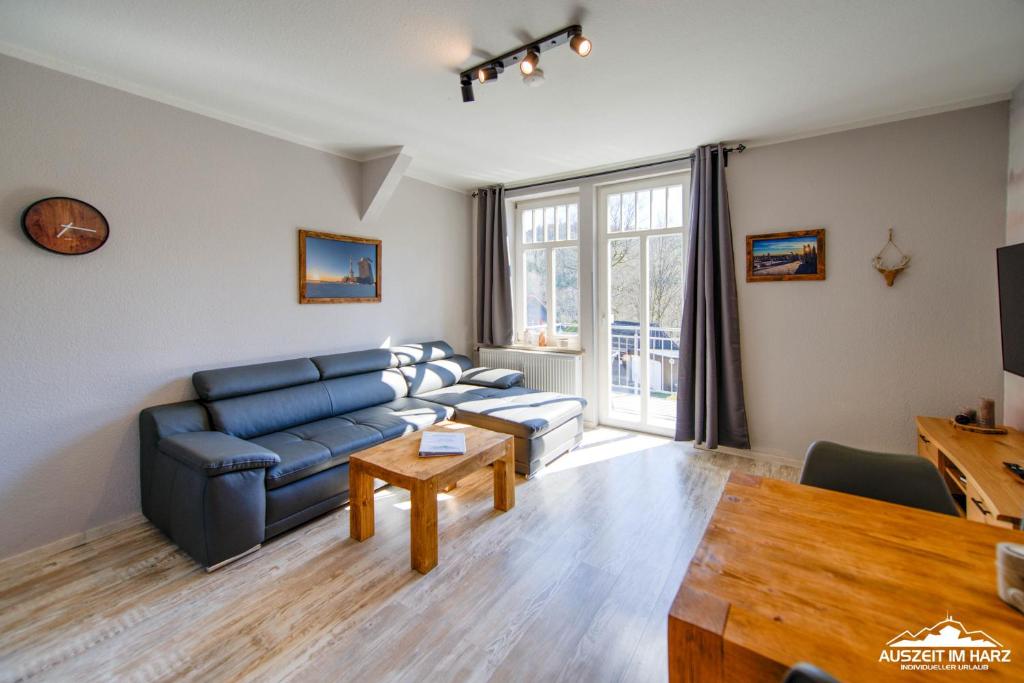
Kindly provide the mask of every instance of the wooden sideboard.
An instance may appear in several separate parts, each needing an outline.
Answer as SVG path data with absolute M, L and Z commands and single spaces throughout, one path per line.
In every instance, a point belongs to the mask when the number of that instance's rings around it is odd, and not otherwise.
M 1024 510 L 1024 482 L 1006 468 L 1003 462 L 1013 462 L 1024 466 L 1024 434 L 1011 428 L 1007 435 L 989 435 L 970 432 L 955 428 L 947 417 L 918 417 L 916 421 L 918 435 L 917 444 L 918 454 L 930 460 L 938 468 L 954 497 L 963 509 L 967 519 L 1000 527 L 1019 528 Z
M 971 523 L 962 519 L 824 489 L 732 473 L 671 607 L 668 621 L 669 680 L 673 683 L 779 682 L 789 666 L 801 661 L 813 663 L 842 681 L 1020 681 L 1024 643 L 1024 616 L 999 599 L 996 586 L 995 547 L 998 542 L 1024 543 L 1024 532 Z M 899 664 L 881 660 L 881 652 L 902 635 L 945 624 L 949 616 L 966 630 L 981 630 L 1012 652 L 1012 662 L 995 664 L 988 671 L 902 671 Z

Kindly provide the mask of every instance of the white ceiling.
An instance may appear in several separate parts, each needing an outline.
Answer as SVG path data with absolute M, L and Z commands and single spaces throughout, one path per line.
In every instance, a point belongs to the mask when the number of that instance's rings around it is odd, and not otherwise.
M 1017 0 L 674 0 L 594 0 L 585 5 L 560 1 L 429 0 L 381 1 L 294 0 L 287 2 L 188 0 L 143 3 L 136 0 L 0 0 L 0 51 L 351 158 L 369 159 L 402 144 L 414 159 L 408 175 L 455 188 L 540 177 L 689 150 L 698 144 L 721 140 L 755 143 L 1002 98 L 1024 77 L 1024 3 Z M 594 43 L 593 55 L 583 60 L 564 47 L 542 55 L 547 84 L 528 89 L 511 70 L 495 83 L 476 87 L 477 102 L 462 104 L 456 72 L 577 20 Z

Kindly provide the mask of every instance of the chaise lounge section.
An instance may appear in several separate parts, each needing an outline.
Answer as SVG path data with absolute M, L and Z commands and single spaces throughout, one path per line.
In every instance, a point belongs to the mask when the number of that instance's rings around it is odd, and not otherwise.
M 146 408 L 140 415 L 140 473 L 143 514 L 195 559 L 210 570 L 257 549 L 265 541 L 344 504 L 348 499 L 348 461 L 350 454 L 450 418 L 515 436 L 516 471 L 528 477 L 579 443 L 582 437 L 585 399 L 524 388 L 521 372 L 474 367 L 469 358 L 456 354 L 448 343 L 439 341 L 196 372 L 192 378 L 198 400 Z

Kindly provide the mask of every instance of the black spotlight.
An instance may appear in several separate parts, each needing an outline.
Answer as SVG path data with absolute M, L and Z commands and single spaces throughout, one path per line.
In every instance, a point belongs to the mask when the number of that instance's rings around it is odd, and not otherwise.
M 497 79 L 503 68 L 497 65 L 488 65 L 479 68 L 477 71 L 477 77 L 480 83 L 486 83 Z
M 579 30 L 570 38 L 570 48 L 580 56 L 583 57 L 587 57 L 592 50 L 592 44 L 590 40 L 581 34 L 583 33 Z
M 531 49 L 527 53 L 520 64 L 520 70 L 524 76 L 528 76 L 534 72 L 539 62 L 539 56 L 537 52 Z
M 472 82 L 471 79 L 463 78 L 461 82 L 462 99 L 464 103 L 475 101 Z

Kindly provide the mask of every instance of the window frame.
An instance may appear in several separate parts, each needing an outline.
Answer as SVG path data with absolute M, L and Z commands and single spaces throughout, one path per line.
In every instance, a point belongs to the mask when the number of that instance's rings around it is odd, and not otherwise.
M 640 250 L 639 272 L 642 285 L 642 298 L 639 325 L 640 330 L 649 330 L 650 321 L 649 278 L 649 242 L 651 237 L 678 235 L 682 237 L 684 253 L 688 249 L 690 208 L 688 192 L 691 170 L 680 170 L 648 177 L 611 182 L 597 187 L 595 225 L 597 254 L 596 279 L 599 284 L 596 296 L 598 311 L 595 328 L 599 353 L 597 398 L 598 418 L 601 424 L 672 436 L 673 430 L 651 419 L 649 363 L 651 349 L 649 333 L 640 335 L 639 355 L 645 358 L 638 389 L 641 396 L 640 411 L 635 420 L 613 412 L 610 398 L 611 380 L 608 361 L 612 352 L 610 317 L 611 307 L 611 281 L 608 263 L 611 241 L 621 239 L 637 239 Z M 608 211 L 608 199 L 613 195 L 654 189 L 675 185 L 682 185 L 681 226 L 667 227 L 668 212 L 666 206 L 666 227 L 610 230 Z M 653 209 L 650 215 L 653 224 Z
M 581 349 L 582 339 L 581 335 L 582 295 L 580 291 L 582 283 L 582 268 L 578 269 L 577 294 L 577 330 L 575 334 L 557 334 L 557 305 L 555 259 L 555 251 L 560 248 L 577 248 L 578 262 L 582 260 L 580 235 L 583 229 L 580 219 L 580 194 L 575 192 L 555 194 L 538 197 L 513 200 L 512 213 L 512 228 L 509 232 L 509 239 L 513 242 L 512 255 L 513 312 L 514 328 L 513 341 L 515 345 L 537 347 L 537 344 L 528 344 L 523 334 L 527 326 L 527 279 L 525 275 L 526 251 L 544 251 L 547 270 L 546 284 L 547 302 L 547 324 L 546 333 L 548 344 L 547 348 Z M 523 211 L 550 208 L 555 209 L 555 240 L 549 241 L 524 243 L 522 217 Z M 568 214 L 566 221 L 566 239 L 558 240 L 557 206 L 576 204 L 577 230 L 575 239 L 569 239 Z

